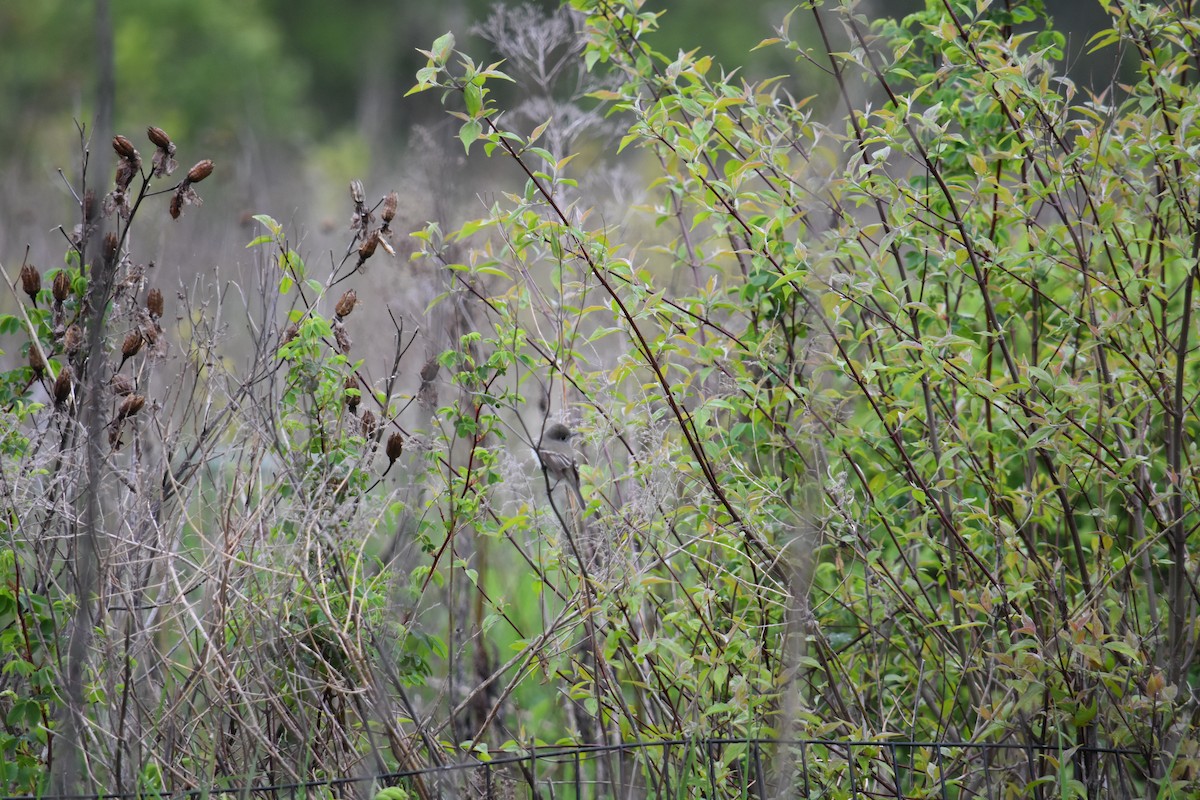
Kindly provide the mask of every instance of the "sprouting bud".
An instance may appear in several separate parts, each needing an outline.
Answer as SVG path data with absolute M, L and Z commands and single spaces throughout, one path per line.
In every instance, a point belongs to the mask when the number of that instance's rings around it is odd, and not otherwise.
M 46 368 L 46 363 L 40 348 L 36 344 L 31 343 L 28 360 L 29 365 L 33 372 L 35 377 L 39 379 L 44 376 Z
M 358 251 L 358 255 L 359 259 L 358 263 L 360 266 L 373 255 L 377 247 L 378 239 L 378 235 L 371 235 L 362 242 Z
M 162 317 L 164 308 L 163 296 L 161 292 L 158 288 L 151 288 L 147 294 L 146 307 L 149 313 L 153 318 L 158 319 Z
M 105 263 L 110 266 L 115 264 L 117 254 L 119 246 L 119 240 L 115 232 L 110 232 L 105 235 L 103 246 L 103 255 Z
M 376 418 L 374 414 L 370 409 L 365 409 L 361 416 L 360 421 L 362 434 L 366 440 L 372 440 L 376 431 Z
M 398 196 L 395 191 L 391 191 L 384 198 L 381 211 L 381 218 L 384 224 L 385 230 L 394 218 L 396 214 L 398 203 Z
M 359 180 L 355 179 L 350 181 L 350 192 L 352 200 L 356 206 L 362 205 L 365 201 L 365 194 L 362 182 Z
M 403 452 L 403 438 L 400 433 L 396 432 L 390 435 L 386 444 L 386 454 L 389 460 L 389 464 L 397 460 Z
M 140 350 L 143 344 L 144 340 L 140 332 L 136 331 L 131 331 L 124 339 L 121 350 L 124 361 L 136 355 Z
M 167 149 L 172 146 L 171 140 L 167 133 L 161 128 L 154 126 L 147 127 L 147 137 L 157 148 Z
M 128 376 L 122 373 L 115 373 L 110 380 L 109 385 L 113 394 L 122 397 L 130 395 L 134 389 L 134 385 L 132 379 Z
M 129 161 L 135 161 L 139 159 L 139 154 L 130 140 L 126 137 L 122 135 L 116 135 L 113 140 L 112 144 L 115 151 L 120 158 Z
M 201 182 L 212 174 L 214 167 L 214 162 L 208 159 L 204 159 L 196 163 L 188 172 L 186 178 L 187 182 L 192 184 Z
M 358 407 L 361 401 L 361 391 L 357 379 L 353 374 L 346 378 L 345 385 L 345 402 L 351 413 L 356 413 Z
M 143 395 L 137 394 L 127 395 L 118 408 L 117 415 L 117 420 L 122 420 L 135 415 L 143 408 L 146 399 Z
M 335 313 L 340 319 L 349 316 L 355 308 L 357 301 L 357 296 L 354 289 L 350 289 L 344 293 L 338 301 L 335 307 Z
M 84 334 L 80 325 L 72 323 L 65 331 L 63 337 L 63 346 L 66 353 L 72 356 L 76 354 L 81 350 L 84 339 Z
M 53 393 L 56 405 L 61 405 L 66 402 L 70 395 L 72 390 L 72 375 L 70 367 L 64 365 L 56 379 L 53 388 Z
M 65 270 L 59 270 L 56 274 L 52 284 L 52 292 L 55 302 L 60 304 L 64 302 L 71 292 L 71 282 L 69 276 Z
M 20 274 L 21 283 L 23 291 L 36 303 L 36 296 L 40 292 L 42 284 L 40 271 L 36 267 L 31 264 L 26 263 L 21 267 Z

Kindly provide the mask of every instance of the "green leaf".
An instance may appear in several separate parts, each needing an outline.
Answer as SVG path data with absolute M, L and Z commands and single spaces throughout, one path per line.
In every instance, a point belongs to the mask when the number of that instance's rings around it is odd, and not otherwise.
M 481 124 L 475 120 L 471 120 L 463 125 L 459 132 L 459 138 L 463 143 L 465 151 L 469 154 L 471 144 L 479 138 L 482 128 Z
M 437 39 L 436 39 L 432 46 L 431 57 L 435 64 L 442 65 L 446 62 L 452 52 L 455 45 L 455 38 L 452 32 L 448 32 Z

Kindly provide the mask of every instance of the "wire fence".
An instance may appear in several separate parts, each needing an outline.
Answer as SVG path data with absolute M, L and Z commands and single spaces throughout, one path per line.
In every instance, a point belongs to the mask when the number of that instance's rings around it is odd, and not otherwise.
M 971 798 L 1128 798 L 1161 796 L 1153 778 L 1152 757 L 1144 752 L 1114 748 L 1005 743 L 743 739 L 687 739 L 605 745 L 533 748 L 520 753 L 498 753 L 487 759 L 378 775 L 350 777 L 304 783 L 249 786 L 234 783 L 198 790 L 42 797 L 37 800 L 208 800 L 310 798 L 374 798 L 382 792 L 381 800 L 593 800 L 640 800 L 644 798 L 739 798 L 743 800 L 775 798 L 921 799 L 964 800 Z

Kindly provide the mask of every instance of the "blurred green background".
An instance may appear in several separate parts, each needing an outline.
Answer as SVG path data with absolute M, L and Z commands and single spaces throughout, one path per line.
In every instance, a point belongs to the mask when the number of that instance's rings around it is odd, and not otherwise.
M 11 263 L 28 242 L 42 261 L 62 250 L 51 223 L 71 224 L 71 197 L 56 170 L 77 181 L 80 161 L 78 122 L 97 128 L 98 89 L 111 62 L 113 81 L 111 126 L 101 123 L 97 141 L 107 143 L 113 132 L 123 132 L 142 143 L 148 123 L 165 128 L 178 143 L 184 168 L 200 157 L 214 158 L 218 166 L 209 204 L 221 203 L 218 223 L 270 206 L 273 198 L 287 197 L 293 206 L 275 213 L 298 213 L 302 206 L 318 226 L 340 218 L 341 195 L 349 177 L 402 176 L 415 132 L 434 125 L 426 139 L 452 141 L 453 133 L 433 95 L 403 98 L 424 58 L 416 51 L 447 30 L 455 30 L 460 48 L 487 59 L 489 44 L 471 30 L 486 18 L 494 0 L 345 0 L 336 4 L 320 0 L 8 0 L 0 4 L 0 256 Z M 749 52 L 778 25 L 793 4 L 774 0 L 736 4 L 727 0 L 648 0 L 647 9 L 665 11 L 657 47 L 667 53 L 698 47 L 755 78 L 785 72 L 819 81 L 819 70 L 794 64 L 778 47 Z M 1097 0 L 1056 0 L 1046 4 L 1058 27 L 1069 33 L 1069 63 L 1075 78 L 1111 80 L 1113 66 L 1086 59 L 1086 40 L 1105 20 Z M 859 3 L 865 16 L 902 15 L 921 1 Z M 107 144 L 93 155 L 107 179 Z M 796 84 L 791 90 L 800 97 L 822 89 Z M 113 55 L 110 63 L 104 53 L 110 29 Z M 552 0 L 531 5 L 551 10 L 559 5 Z

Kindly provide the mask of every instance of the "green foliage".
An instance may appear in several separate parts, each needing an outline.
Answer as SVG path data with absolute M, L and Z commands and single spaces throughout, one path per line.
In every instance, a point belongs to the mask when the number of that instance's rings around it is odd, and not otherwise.
M 1160 6 L 1112 3 L 1114 33 L 1096 42 L 1135 41 L 1143 67 L 1137 84 L 1093 95 L 1060 76 L 1065 38 L 1045 23 L 1042 4 L 933 3 L 902 21 L 871 24 L 844 7 L 795 9 L 770 43 L 805 54 L 790 33 L 806 15 L 850 111 L 844 126 L 823 124 L 777 80 L 753 82 L 717 72 L 707 55 L 655 53 L 646 43 L 662 20 L 634 2 L 571 4 L 587 16 L 585 64 L 619 78 L 593 95 L 629 124 L 619 149 L 637 145 L 661 166 L 650 201 L 660 226 L 675 230 L 648 260 L 612 230 L 588 227 L 565 161 L 509 127 L 484 100 L 490 76 L 439 38 L 413 91 L 441 88 L 467 147 L 475 140 L 515 161 L 526 187 L 446 239 L 478 242 L 467 265 L 453 265 L 465 285 L 484 285 L 494 336 L 483 339 L 528 366 L 526 397 L 562 382 L 596 440 L 619 444 L 599 473 L 589 524 L 611 532 L 609 546 L 659 554 L 659 560 L 592 583 L 580 557 L 581 597 L 611 618 L 650 602 L 658 619 L 653 638 L 614 624 L 602 654 L 614 674 L 631 676 L 619 692 L 597 675 L 575 671 L 577 697 L 629 735 L 680 730 L 760 735 L 800 724 L 815 734 L 1128 746 L 1164 754 L 1151 771 L 1189 773 L 1179 745 L 1192 737 L 1182 690 L 1196 679 L 1192 552 L 1196 544 L 1191 461 L 1198 365 L 1192 355 L 1199 228 L 1194 113 L 1200 98 L 1189 75 L 1195 20 Z M 1053 777 L 1069 795 L 1100 779 L 1082 763 Z M 594 346 L 619 331 L 630 352 L 617 357 Z M 670 463 L 678 487 L 663 493 L 653 464 Z M 660 720 L 646 686 L 674 699 Z M 532 327 L 508 309 L 540 309 L 544 322 Z M 860 78 L 883 100 L 866 105 L 856 100 Z M 682 269 L 694 277 L 684 291 L 666 277 Z M 850 45 L 837 47 L 826 32 L 839 24 Z M 629 518 L 639 504 L 664 512 Z

